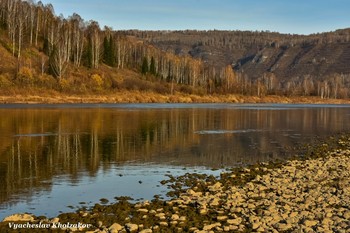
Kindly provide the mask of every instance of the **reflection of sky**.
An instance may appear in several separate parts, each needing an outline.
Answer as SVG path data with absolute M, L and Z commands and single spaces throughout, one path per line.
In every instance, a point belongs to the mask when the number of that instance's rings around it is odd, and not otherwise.
M 79 1 L 43 0 L 42 3 L 52 3 L 55 9 L 56 14 L 62 14 L 66 17 L 74 12 L 78 13 L 87 21 L 92 19 L 98 21 L 102 27 L 105 25 L 112 27 L 116 30 L 123 29 L 164 30 L 180 30 L 187 29 L 208 30 L 212 29 L 235 30 L 266 30 L 290 33 L 307 34 L 332 30 L 349 27 L 350 17 L 347 10 L 350 9 L 350 1 L 346 0 L 296 0 L 292 1 L 270 0 L 193 0 L 178 0 L 174 1 L 166 0 L 152 0 L 148 1 L 140 0 L 103 0 L 98 2 L 90 0 Z
M 349 115 L 350 105 L 319 105 L 247 104 L 128 104 L 92 104 L 90 105 L 26 105 L 0 105 L 1 121 L 3 125 L 1 133 L 3 151 L 0 163 L 4 168 L 0 174 L 0 196 L 7 204 L 0 205 L 0 220 L 6 215 L 19 212 L 32 212 L 38 215 L 54 216 L 60 211 L 71 211 L 67 206 L 79 206 L 79 202 L 96 203 L 103 197 L 113 201 L 115 196 L 131 196 L 135 199 L 141 198 L 150 199 L 156 194 L 164 194 L 166 187 L 156 187 L 168 171 L 173 175 L 180 175 L 191 170 L 181 170 L 185 167 L 203 166 L 210 167 L 230 167 L 244 164 L 286 158 L 286 147 L 291 147 L 299 143 L 308 143 L 315 135 L 324 136 L 350 129 Z M 77 146 L 79 153 L 75 159 L 69 160 L 76 152 Z M 199 168 L 203 172 L 211 172 L 204 168 Z M 70 145 L 70 149 L 65 151 L 66 145 Z M 41 170 L 35 170 L 37 165 Z M 24 169 L 17 169 L 20 165 Z M 36 152 L 38 157 L 34 159 Z
M 130 196 L 135 200 L 143 198 L 145 200 L 152 200 L 154 195 L 161 195 L 166 198 L 167 187 L 160 184 L 160 180 L 169 179 L 164 175 L 169 174 L 176 176 L 184 175 L 187 172 L 192 172 L 219 175 L 220 170 L 213 171 L 198 167 L 197 170 L 189 168 L 183 169 L 179 167 L 169 167 L 149 164 L 148 166 L 144 164 L 141 166 L 136 165 L 124 166 L 115 166 L 109 170 L 99 171 L 95 177 L 85 176 L 81 173 L 80 180 L 72 182 L 68 175 L 54 178 L 51 190 L 45 191 L 37 192 L 35 196 L 29 197 L 17 197 L 21 200 L 12 201 L 12 206 L 0 205 L 0 221 L 6 216 L 15 213 L 31 212 L 38 216 L 43 215 L 49 217 L 53 217 L 59 214 L 59 211 L 66 212 L 74 211 L 69 206 L 74 207 L 92 205 L 99 202 L 100 198 L 107 198 L 111 203 L 115 201 L 114 197 L 119 196 Z M 83 205 L 79 202 L 87 203 Z

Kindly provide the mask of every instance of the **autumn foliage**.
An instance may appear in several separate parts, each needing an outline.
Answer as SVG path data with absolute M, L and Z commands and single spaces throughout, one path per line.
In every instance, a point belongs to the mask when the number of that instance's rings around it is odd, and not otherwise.
M 247 72 L 234 70 L 237 64 L 226 64 L 207 62 L 205 58 L 196 56 L 190 53 L 175 53 L 162 48 L 143 38 L 150 38 L 155 42 L 164 34 L 171 36 L 175 33 L 161 32 L 153 32 L 152 37 L 147 37 L 147 32 L 137 31 L 115 31 L 107 27 L 101 29 L 97 21 L 85 21 L 76 13 L 67 18 L 55 15 L 52 4 L 45 5 L 41 2 L 14 0 L 0 0 L 0 55 L 3 59 L 0 65 L 0 89 L 27 87 L 73 93 L 105 92 L 110 93 L 117 91 L 128 90 L 155 92 L 166 94 L 174 94 L 178 92 L 201 95 L 210 94 L 235 94 L 257 96 L 262 97 L 268 95 L 314 95 L 323 98 L 347 98 L 349 94 L 348 74 L 336 74 L 316 80 L 312 77 L 304 75 L 296 77 L 287 81 L 282 80 L 271 70 L 263 73 L 258 77 L 248 76 Z M 290 36 L 282 37 L 277 33 L 257 33 L 249 32 L 233 33 L 231 37 L 221 36 L 222 32 L 199 33 L 202 39 L 193 47 L 199 49 L 203 46 L 212 46 L 218 44 L 224 49 L 247 47 L 255 48 L 280 46 L 287 40 L 291 43 L 308 43 L 321 38 L 316 35 L 305 39 L 301 36 Z M 331 38 L 325 33 L 322 43 L 327 43 Z

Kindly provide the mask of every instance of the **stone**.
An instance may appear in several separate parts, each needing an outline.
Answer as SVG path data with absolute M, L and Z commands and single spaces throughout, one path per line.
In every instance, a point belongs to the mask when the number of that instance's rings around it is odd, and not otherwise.
M 199 212 L 201 215 L 206 215 L 207 214 L 207 210 L 205 209 L 200 209 Z
M 261 224 L 260 222 L 256 222 L 252 224 L 252 229 L 255 230 L 259 228 Z
M 117 233 L 124 228 L 120 225 L 121 224 L 115 223 L 111 225 L 108 229 L 110 233 Z
M 165 227 L 169 226 L 168 225 L 168 223 L 163 221 L 164 222 L 159 222 L 159 225 Z
M 174 214 L 171 216 L 171 220 L 172 220 L 174 221 L 179 220 L 179 218 L 180 218 L 178 214 Z
M 150 209 L 149 214 L 155 214 L 158 213 L 154 210 L 151 210 Z
M 228 217 L 226 216 L 217 216 L 217 220 L 220 221 L 224 221 L 228 219 Z
M 293 226 L 290 224 L 281 223 L 277 223 L 276 226 L 279 231 L 286 231 L 292 228 Z
M 350 211 L 345 211 L 347 212 L 343 213 L 343 217 L 348 220 L 350 220 Z
M 125 226 L 126 229 L 130 232 L 136 232 L 138 229 L 139 228 L 137 224 L 127 223 Z
M 206 225 L 203 227 L 203 231 L 207 231 L 210 230 L 216 226 L 214 225 L 215 226 L 211 225 Z
M 233 219 L 229 219 L 228 218 L 227 223 L 231 225 L 236 225 L 236 226 L 240 224 L 242 222 L 242 218 L 238 217 L 240 218 Z
M 165 220 L 166 218 L 164 213 L 159 213 L 155 215 L 157 217 L 161 220 Z
M 218 198 L 214 198 L 210 201 L 209 205 L 210 203 L 210 206 L 218 206 L 220 203 L 220 199 Z
M 178 221 L 171 221 L 170 224 L 174 226 L 178 224 Z
M 219 182 L 217 182 L 213 185 L 208 187 L 210 191 L 215 192 L 216 191 L 220 191 L 222 186 L 223 185 Z
M 6 222 L 20 222 L 18 221 L 25 222 L 30 222 L 34 221 L 34 217 L 32 215 L 28 214 L 14 214 L 4 218 L 3 221 Z
M 138 233 L 150 233 L 154 232 L 150 229 L 145 229 L 143 230 L 142 230 Z
M 289 215 L 289 217 L 293 218 L 297 216 L 298 216 L 298 212 L 291 212 Z
M 318 221 L 312 220 L 306 220 L 304 223 L 305 226 L 308 227 L 312 227 L 318 224 Z
M 49 222 L 53 223 L 57 223 L 61 220 L 60 219 L 56 217 L 57 218 L 54 218 Z
M 149 212 L 148 209 L 138 209 L 137 212 L 144 213 L 148 213 Z
M 229 225 L 230 232 L 231 231 L 235 231 L 239 229 L 239 226 L 233 225 Z
M 190 195 L 194 195 L 196 192 L 194 190 L 190 189 L 189 189 L 185 192 Z

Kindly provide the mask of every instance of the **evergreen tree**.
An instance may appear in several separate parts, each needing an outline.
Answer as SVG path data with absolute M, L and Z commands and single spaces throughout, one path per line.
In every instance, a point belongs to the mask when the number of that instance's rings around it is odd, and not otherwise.
M 51 52 L 50 53 L 50 48 L 48 39 L 45 38 L 43 44 L 43 52 L 47 55 L 49 56 Z
M 92 53 L 93 53 L 92 49 L 91 42 L 92 41 L 88 40 L 88 45 L 86 49 L 86 56 L 85 54 L 86 59 L 87 67 L 91 68 L 93 67 L 92 63 L 93 65 L 93 60 L 92 56 L 93 57 Z
M 155 60 L 153 56 L 151 58 L 150 68 L 150 72 L 152 75 L 156 75 L 156 73 Z
M 115 60 L 114 49 L 114 45 L 111 35 L 109 38 L 107 37 L 104 38 L 103 47 L 104 47 L 103 56 L 104 63 L 110 66 L 115 66 Z
M 104 37 L 103 46 L 103 59 L 104 63 L 108 64 L 110 59 L 110 56 L 109 58 L 110 54 L 109 55 L 110 48 L 109 41 L 107 37 Z
M 149 68 L 148 61 L 147 57 L 144 57 L 141 70 L 142 74 L 147 74 L 149 72 Z
M 115 48 L 114 41 L 112 37 L 112 35 L 109 39 L 109 50 L 110 48 L 109 57 L 109 65 L 113 67 L 116 65 L 116 59 Z

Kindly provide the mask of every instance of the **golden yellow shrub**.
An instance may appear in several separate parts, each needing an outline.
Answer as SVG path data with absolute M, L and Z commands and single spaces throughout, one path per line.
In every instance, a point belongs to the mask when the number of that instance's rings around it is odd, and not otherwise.
M 0 74 L 0 87 L 8 87 L 12 85 L 13 85 L 10 75 L 7 73 L 3 74 Z
M 101 89 L 103 86 L 104 82 L 102 78 L 99 74 L 94 74 L 90 76 L 92 77 L 91 78 L 93 82 L 93 85 L 94 83 L 96 89 Z
M 17 74 L 17 80 L 22 84 L 29 84 L 29 85 L 33 84 L 34 80 L 34 77 L 33 72 L 30 68 L 26 67 L 21 67 L 18 73 Z

